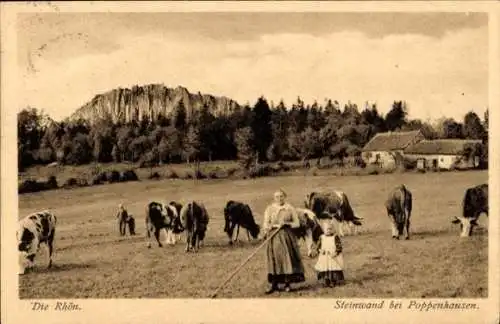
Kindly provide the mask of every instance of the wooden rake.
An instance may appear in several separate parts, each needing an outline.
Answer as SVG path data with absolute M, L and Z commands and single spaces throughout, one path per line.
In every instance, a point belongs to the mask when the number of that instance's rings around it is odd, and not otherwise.
M 250 260 L 250 259 L 256 255 L 259 250 L 263 247 L 278 233 L 281 228 L 278 228 L 261 243 L 244 261 L 226 278 L 217 288 L 210 296 L 210 298 L 215 298 L 222 287 L 228 283 Z

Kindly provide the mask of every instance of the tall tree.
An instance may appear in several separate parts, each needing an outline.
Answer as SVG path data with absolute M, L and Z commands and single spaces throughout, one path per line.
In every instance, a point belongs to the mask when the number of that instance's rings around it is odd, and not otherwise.
M 182 148 L 182 143 L 179 131 L 173 126 L 170 126 L 165 129 L 165 132 L 159 142 L 158 147 L 159 158 L 161 162 L 172 162 L 177 160 L 181 156 Z
M 260 97 L 255 105 L 253 110 L 254 116 L 251 124 L 252 132 L 257 135 L 253 137 L 254 142 L 254 146 L 256 150 L 258 160 L 266 160 L 266 153 L 272 141 L 271 115 L 272 115 L 271 111 L 267 102 L 264 97 Z
M 307 127 L 301 134 L 301 141 L 302 143 L 300 151 L 301 157 L 303 161 L 307 160 L 311 158 L 317 157 L 319 151 L 321 150 L 319 138 L 319 134 L 311 127 Z
M 477 114 L 472 111 L 471 111 L 466 114 L 464 118 L 463 129 L 463 134 L 466 138 L 471 139 L 479 139 L 479 140 L 484 138 L 486 131 L 484 128 L 483 124 Z
M 256 154 L 253 144 L 255 142 L 254 137 L 255 136 L 251 127 L 245 127 L 237 130 L 235 134 L 235 142 L 237 149 L 237 156 L 240 163 L 246 170 L 253 164 L 254 158 Z
M 184 131 L 186 127 L 187 123 L 187 111 L 183 101 L 182 99 L 178 104 L 178 105 L 174 111 L 173 118 L 173 123 L 176 129 L 180 131 Z
M 196 166 L 199 160 L 202 149 L 202 141 L 200 137 L 200 133 L 198 129 L 194 125 L 190 125 L 187 132 L 183 145 L 183 154 L 189 164 L 191 162 L 194 162 Z
M 405 103 L 401 101 L 394 101 L 394 102 L 391 109 L 387 114 L 385 119 L 385 123 L 388 129 L 388 130 L 393 131 L 402 128 L 402 126 L 406 123 L 407 111 Z
M 452 118 L 447 118 L 442 121 L 441 127 L 442 129 L 442 134 L 443 138 L 452 139 L 462 139 L 464 138 L 463 131 L 463 126 L 461 123 L 457 122 Z
M 489 109 L 486 109 L 485 113 L 484 114 L 484 119 L 483 126 L 486 132 L 488 132 L 489 128 Z

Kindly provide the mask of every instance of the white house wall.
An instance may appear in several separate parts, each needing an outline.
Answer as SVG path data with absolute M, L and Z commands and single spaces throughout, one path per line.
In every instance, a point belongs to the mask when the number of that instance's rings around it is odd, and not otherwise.
M 395 165 L 394 153 L 389 152 L 385 151 L 371 151 L 369 152 L 364 152 L 362 153 L 362 157 L 363 161 L 367 164 L 372 164 L 377 162 L 377 156 L 379 156 L 378 161 L 383 167 L 391 167 Z
M 428 155 L 430 154 L 420 155 L 409 154 L 405 155 L 412 159 L 422 159 L 426 160 L 426 168 L 433 168 L 433 160 L 437 160 L 437 167 L 441 169 L 451 169 L 455 165 L 456 161 L 461 159 L 461 156 L 457 155 Z M 463 161 L 457 166 L 464 168 L 469 168 L 474 167 L 474 161 Z

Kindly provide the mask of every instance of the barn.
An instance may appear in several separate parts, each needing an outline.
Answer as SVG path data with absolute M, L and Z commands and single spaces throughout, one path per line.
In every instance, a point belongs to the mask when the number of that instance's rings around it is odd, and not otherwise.
M 429 169 L 438 170 L 466 169 L 477 168 L 480 162 L 480 156 L 466 152 L 468 148 L 466 147 L 481 146 L 484 144 L 479 140 L 445 139 L 440 139 L 438 140 L 424 140 L 409 146 L 404 151 L 404 155 L 409 159 L 417 161 L 417 168 L 423 170 Z
M 381 167 L 387 168 L 395 166 L 397 162 L 397 157 L 403 155 L 406 148 L 425 139 L 425 138 L 421 131 L 417 129 L 417 131 L 377 133 L 362 149 L 362 159 L 367 165 L 371 164 L 375 164 Z

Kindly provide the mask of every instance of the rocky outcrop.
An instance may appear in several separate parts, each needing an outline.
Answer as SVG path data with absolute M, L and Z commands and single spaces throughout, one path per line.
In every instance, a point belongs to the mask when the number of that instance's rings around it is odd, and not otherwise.
M 76 111 L 70 116 L 70 120 L 83 119 L 93 122 L 102 119 L 109 119 L 115 122 L 128 122 L 134 120 L 139 121 L 145 118 L 152 120 L 156 120 L 160 114 L 166 117 L 171 117 L 178 109 L 182 104 L 185 108 L 188 120 L 193 112 L 201 108 L 206 105 L 211 113 L 216 116 L 229 114 L 240 105 L 233 100 L 225 97 L 216 97 L 211 95 L 198 93 L 194 94 L 190 93 L 186 88 L 179 86 L 175 89 L 169 88 L 161 84 L 152 84 L 142 86 L 135 86 L 130 89 L 118 88 L 105 93 L 96 95 L 91 101 L 87 103 Z

